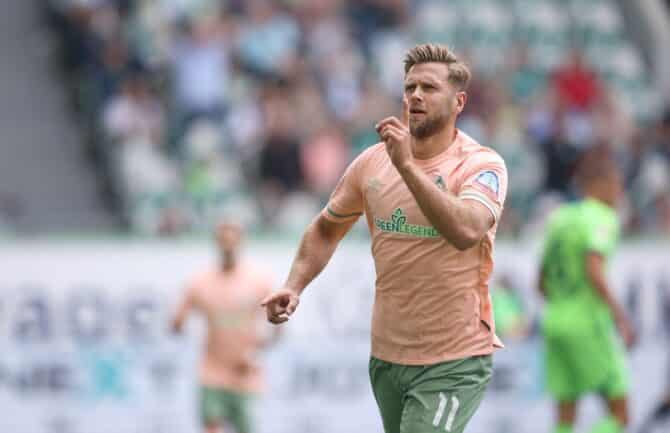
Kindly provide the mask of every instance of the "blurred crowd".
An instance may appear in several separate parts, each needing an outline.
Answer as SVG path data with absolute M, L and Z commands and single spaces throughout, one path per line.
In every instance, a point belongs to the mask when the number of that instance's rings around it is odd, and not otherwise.
M 373 126 L 382 117 L 400 112 L 404 51 L 419 41 L 448 42 L 469 61 L 474 74 L 467 107 L 458 124 L 462 130 L 501 153 L 510 169 L 510 190 L 499 233 L 517 237 L 535 233 L 552 206 L 575 197 L 571 173 L 582 152 L 595 146 L 617 155 L 624 169 L 628 199 L 624 210 L 626 234 L 670 234 L 670 112 L 651 84 L 643 62 L 627 36 L 619 13 L 611 0 L 456 0 L 448 2 L 423 0 L 46 0 L 48 19 L 59 40 L 63 71 L 93 154 L 99 164 L 110 195 L 132 230 L 155 234 L 171 234 L 206 229 L 221 215 L 233 215 L 257 230 L 299 230 L 323 205 L 344 168 L 361 151 L 378 140 Z

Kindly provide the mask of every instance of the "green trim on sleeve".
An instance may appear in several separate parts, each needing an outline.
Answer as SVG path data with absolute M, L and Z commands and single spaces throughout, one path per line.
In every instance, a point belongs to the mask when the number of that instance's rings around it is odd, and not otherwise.
M 327 210 L 329 214 L 335 217 L 340 218 L 347 218 L 355 216 L 361 216 L 362 214 L 362 212 L 353 213 L 349 214 L 339 214 L 335 212 L 329 207 L 327 207 Z

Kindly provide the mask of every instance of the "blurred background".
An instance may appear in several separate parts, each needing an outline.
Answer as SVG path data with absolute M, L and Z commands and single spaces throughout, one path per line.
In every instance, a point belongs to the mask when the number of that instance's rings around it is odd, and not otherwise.
M 627 198 L 621 210 L 624 241 L 611 269 L 612 283 L 637 324 L 641 339 L 630 355 L 633 368 L 632 416 L 634 426 L 651 410 L 666 384 L 670 309 L 670 34 L 670 2 L 660 0 L 112 0 L 24 0 L 3 2 L 0 42 L 0 270 L 0 406 L 13 415 L 0 420 L 0 431 L 19 433 L 196 433 L 197 429 L 195 375 L 202 329 L 196 322 L 184 338 L 170 337 L 166 326 L 187 278 L 216 259 L 210 240 L 211 227 L 222 217 L 237 219 L 249 229 L 248 256 L 266 264 L 280 282 L 286 275 L 302 229 L 323 206 L 347 163 L 377 140 L 374 123 L 400 111 L 404 51 L 418 42 L 446 42 L 467 60 L 475 74 L 459 128 L 504 156 L 510 175 L 509 195 L 499 229 L 496 272 L 492 282 L 509 348 L 497 355 L 497 378 L 469 432 L 550 432 L 552 410 L 542 385 L 541 352 L 536 326 L 539 303 L 534 286 L 538 250 L 546 215 L 559 204 L 578 198 L 572 179 L 575 164 L 583 152 L 598 147 L 616 156 L 624 171 Z M 265 354 L 270 389 L 257 404 L 258 433 L 382 432 L 367 377 L 369 319 L 374 277 L 365 224 L 359 223 L 313 288 L 279 344 Z M 599 417 L 600 408 L 595 400 L 587 402 L 581 421 L 586 426 Z

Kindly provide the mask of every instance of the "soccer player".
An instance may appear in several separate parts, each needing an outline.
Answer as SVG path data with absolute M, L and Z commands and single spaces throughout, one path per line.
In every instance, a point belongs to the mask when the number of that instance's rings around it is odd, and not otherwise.
M 376 272 L 376 290 L 372 321 L 372 339 L 369 369 L 372 386 L 386 433 L 462 432 L 480 403 L 492 373 L 492 351 L 502 345 L 495 335 L 488 284 L 493 265 L 493 243 L 507 188 L 507 171 L 501 157 L 457 129 L 454 123 L 466 104 L 466 88 L 471 75 L 466 65 L 445 46 L 426 44 L 413 47 L 405 56 L 404 113 L 407 124 L 395 117 L 385 118 L 375 126 L 383 141 L 365 150 L 348 167 L 325 208 L 307 227 L 285 285 L 263 301 L 268 319 L 273 323 L 286 322 L 296 309 L 303 290 L 322 271 L 342 238 L 361 215 L 365 214 L 372 239 L 372 251 Z
M 610 414 L 593 428 L 592 433 L 615 433 L 623 431 L 628 422 L 627 398 L 628 380 L 623 348 L 614 330 L 618 330 L 627 346 L 633 343 L 633 329 L 622 308 L 613 296 L 606 277 L 606 262 L 616 246 L 619 230 L 616 208 L 622 193 L 622 177 L 616 164 L 609 158 L 596 153 L 585 157 L 578 170 L 577 178 L 585 199 L 578 202 L 564 205 L 555 211 L 550 218 L 541 266 L 539 288 L 546 301 L 542 326 L 546 347 L 546 373 L 549 392 L 557 402 L 558 422 L 554 433 L 569 433 L 573 431 L 578 400 L 586 394 L 594 391 L 606 399 Z
M 249 401 L 262 387 L 262 374 L 256 359 L 257 352 L 268 340 L 262 330 L 263 320 L 258 311 L 258 304 L 272 289 L 272 280 L 252 264 L 241 261 L 240 250 L 243 234 L 240 225 L 225 222 L 216 228 L 216 239 L 220 253 L 219 265 L 197 276 L 189 285 L 184 298 L 173 321 L 173 331 L 180 333 L 190 312 L 196 310 L 205 317 L 208 330 L 204 356 L 200 366 L 200 401 L 202 422 L 206 433 L 229 433 L 228 425 L 237 433 L 250 433 Z

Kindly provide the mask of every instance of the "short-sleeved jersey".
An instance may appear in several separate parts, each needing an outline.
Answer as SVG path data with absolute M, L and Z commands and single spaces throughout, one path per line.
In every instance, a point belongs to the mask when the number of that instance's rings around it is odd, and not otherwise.
M 201 360 L 200 369 L 200 381 L 204 386 L 221 387 L 238 392 L 257 392 L 261 390 L 263 383 L 261 371 L 255 359 L 262 340 L 261 327 L 264 321 L 259 314 L 259 305 L 262 300 L 272 289 L 272 280 L 257 268 L 247 264 L 240 264 L 230 273 L 215 269 L 204 273 L 198 276 L 188 285 L 187 302 L 205 317 L 207 324 L 207 335 L 204 355 Z
M 497 224 L 502 210 L 507 188 L 507 171 L 502 158 L 492 150 L 482 146 L 461 131 L 457 131 L 454 141 L 444 152 L 429 160 L 414 160 L 439 188 L 464 200 L 475 200 L 488 207 L 496 222 L 479 243 L 464 251 L 460 251 L 447 241 L 431 224 L 421 211 L 415 199 L 386 153 L 384 144 L 380 143 L 364 151 L 347 169 L 322 213 L 325 218 L 335 222 L 350 221 L 365 213 L 372 240 L 372 251 L 376 273 L 376 290 L 372 321 L 372 355 L 382 360 L 409 365 L 423 365 L 490 353 L 501 344 L 495 333 L 488 283 L 493 266 L 493 246 Z
M 619 235 L 619 225 L 616 213 L 613 209 L 595 199 L 586 199 L 579 202 L 565 205 L 554 211 L 549 220 L 542 261 L 543 283 L 546 293 L 545 325 L 560 328 L 563 321 L 575 331 L 581 326 L 589 327 L 593 320 L 609 316 L 609 312 L 589 280 L 586 268 L 586 257 L 589 252 L 599 253 L 607 259 L 615 249 Z

